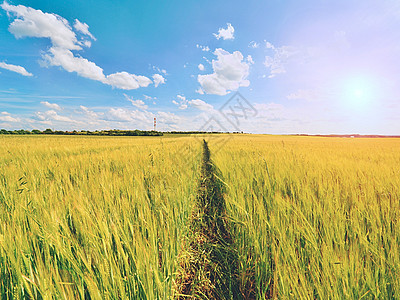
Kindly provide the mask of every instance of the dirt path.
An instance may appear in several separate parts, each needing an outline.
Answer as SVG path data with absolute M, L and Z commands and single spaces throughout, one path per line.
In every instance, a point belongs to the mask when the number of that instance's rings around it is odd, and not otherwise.
M 200 181 L 194 208 L 189 224 L 189 228 L 180 257 L 180 269 L 177 278 L 177 299 L 245 299 L 240 289 L 238 254 L 232 234 L 232 226 L 227 218 L 224 194 L 224 185 L 220 178 L 220 173 L 210 159 L 210 151 L 206 141 L 204 141 Z

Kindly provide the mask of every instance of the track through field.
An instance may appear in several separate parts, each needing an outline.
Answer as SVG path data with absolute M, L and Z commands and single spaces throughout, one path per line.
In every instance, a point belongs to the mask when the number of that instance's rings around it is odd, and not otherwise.
M 203 141 L 203 153 L 202 157 L 200 181 L 193 212 L 189 224 L 189 229 L 180 258 L 180 270 L 177 277 L 177 299 L 199 298 L 204 299 L 250 299 L 255 298 L 254 293 L 246 294 L 241 291 L 241 285 L 239 281 L 239 273 L 238 252 L 235 246 L 232 225 L 227 216 L 224 195 L 224 184 L 221 179 L 221 174 L 210 158 L 210 151 L 206 141 Z

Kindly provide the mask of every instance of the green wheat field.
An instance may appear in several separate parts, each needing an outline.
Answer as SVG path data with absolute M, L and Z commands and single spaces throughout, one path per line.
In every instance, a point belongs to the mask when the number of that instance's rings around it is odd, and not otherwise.
M 0 299 L 321 299 L 400 299 L 400 139 L 333 138 L 255 135 L 228 135 L 139 137 L 0 136 Z

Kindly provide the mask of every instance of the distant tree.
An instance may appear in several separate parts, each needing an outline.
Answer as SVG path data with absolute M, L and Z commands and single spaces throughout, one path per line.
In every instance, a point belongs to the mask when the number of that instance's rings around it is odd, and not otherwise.
M 16 134 L 20 135 L 33 134 L 44 134 L 67 135 L 93 135 L 100 136 L 98 135 L 105 136 L 103 135 L 110 136 L 162 136 L 163 134 L 162 132 L 154 131 L 130 130 L 120 130 L 116 129 L 110 130 L 104 130 L 98 131 L 100 130 L 92 131 L 85 130 L 79 131 L 64 131 L 58 130 L 54 131 L 49 128 L 43 131 L 43 132 L 37 129 L 33 129 L 32 131 L 24 130 L 24 129 L 9 131 L 2 129 L 0 130 L 0 134 Z M 189 132 L 183 132 L 187 134 Z M 171 132 L 174 133 L 179 133 L 177 132 Z
M 53 134 L 54 133 L 52 129 L 47 129 L 42 132 L 45 134 Z
M 15 133 L 21 135 L 27 134 L 31 134 L 31 132 L 27 130 L 21 129 L 19 130 L 15 130 Z

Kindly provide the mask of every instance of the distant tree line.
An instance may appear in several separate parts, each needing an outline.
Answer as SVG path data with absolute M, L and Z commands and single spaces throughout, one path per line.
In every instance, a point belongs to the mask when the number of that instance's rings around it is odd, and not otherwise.
M 244 133 L 242 132 L 229 132 L 211 131 L 168 131 L 170 132 L 165 132 L 163 133 L 170 134 L 217 134 L 230 133 L 237 134 Z
M 30 131 L 22 129 L 9 131 L 10 130 L 1 129 L 0 134 L 24 135 L 30 134 L 37 135 L 43 134 L 48 135 L 83 135 L 106 136 L 162 136 L 163 134 L 162 132 L 154 131 L 130 130 L 103 130 L 89 131 L 83 130 L 79 131 L 73 130 L 75 131 L 64 131 L 48 129 L 42 131 L 35 129 Z

